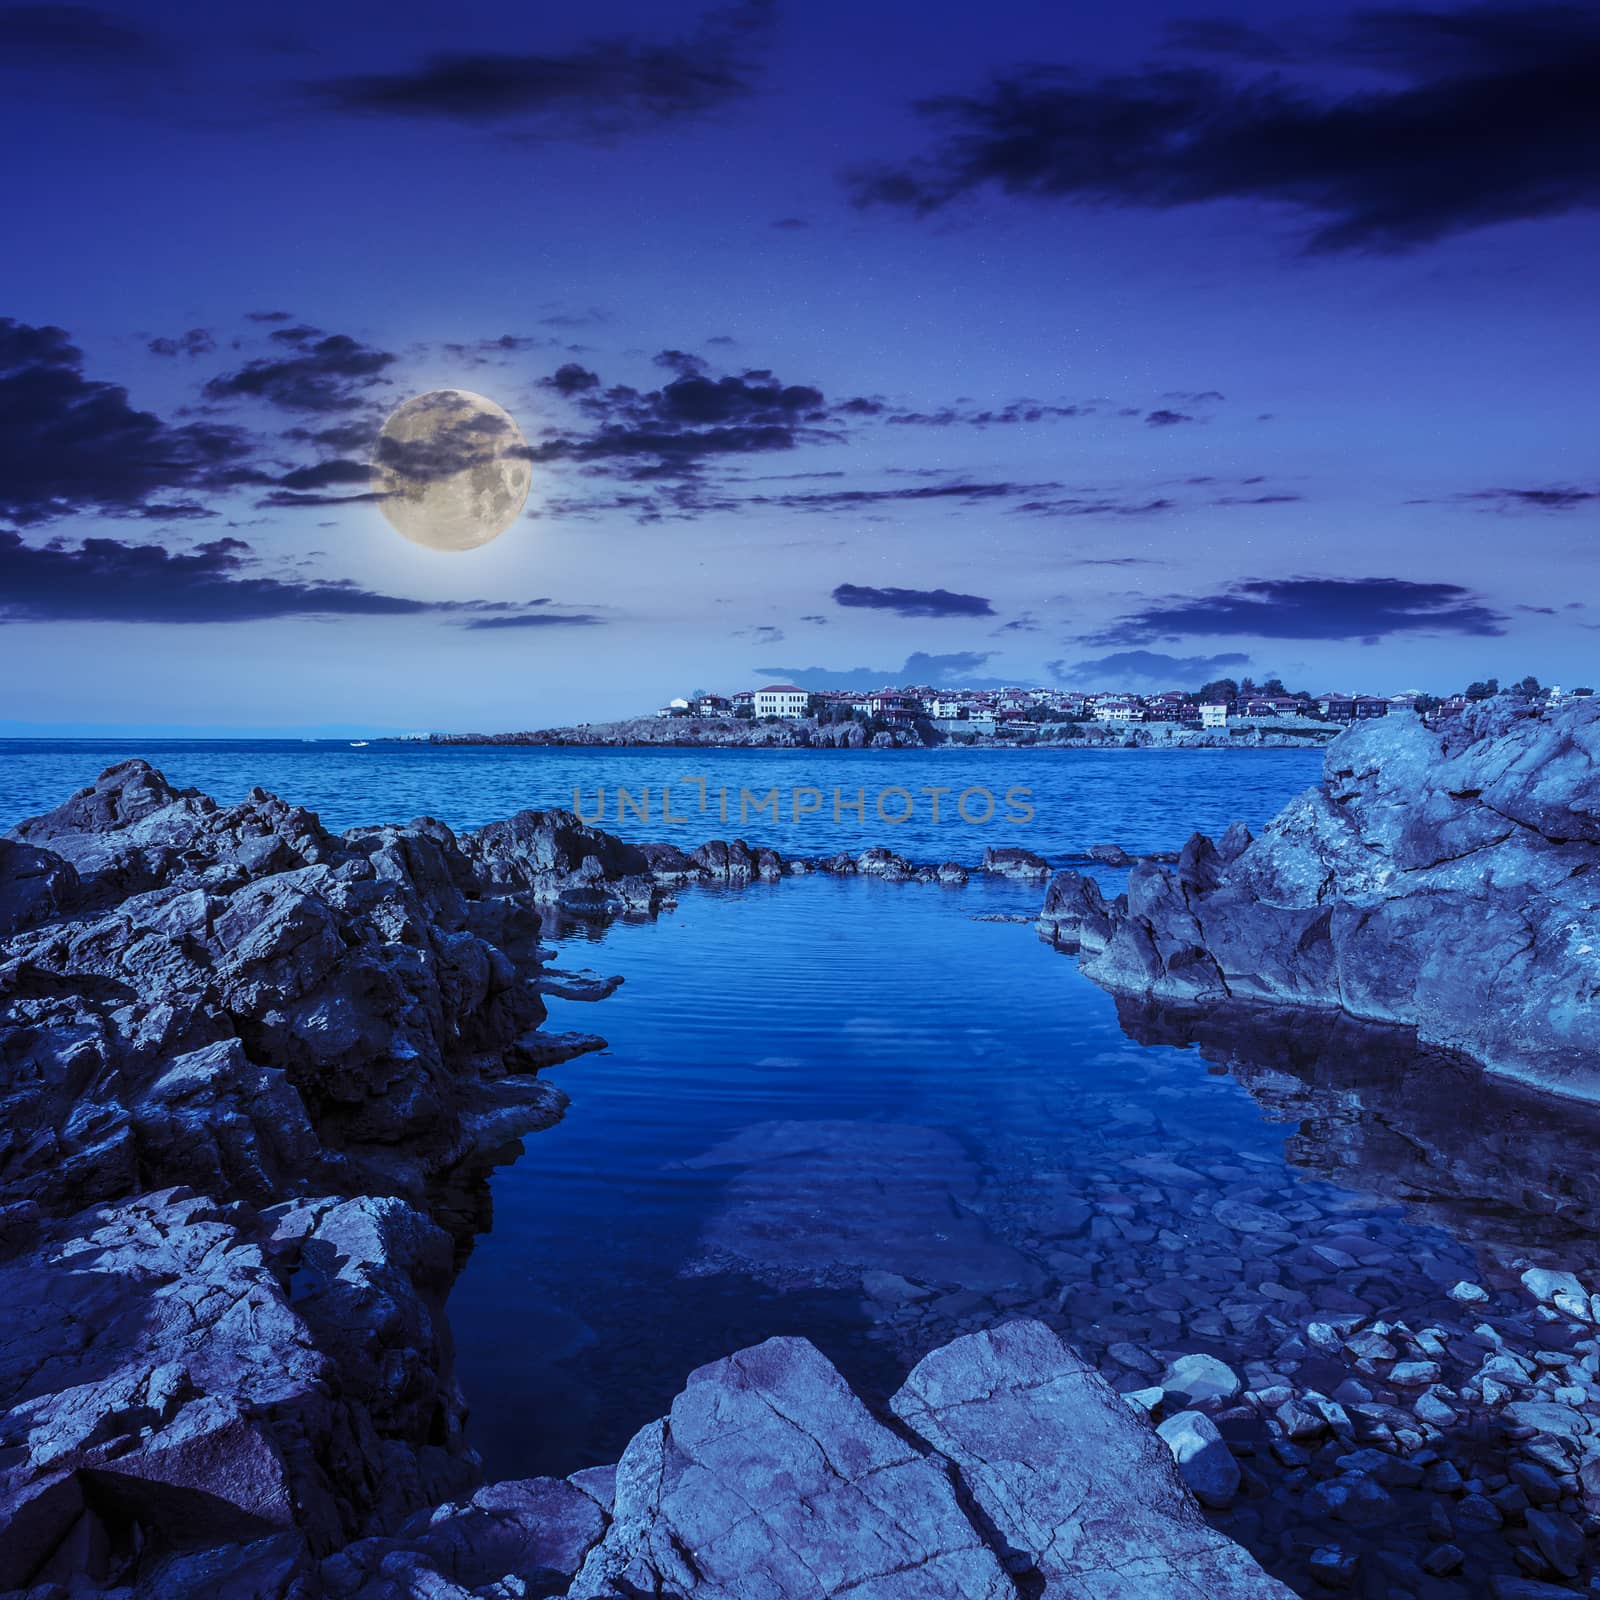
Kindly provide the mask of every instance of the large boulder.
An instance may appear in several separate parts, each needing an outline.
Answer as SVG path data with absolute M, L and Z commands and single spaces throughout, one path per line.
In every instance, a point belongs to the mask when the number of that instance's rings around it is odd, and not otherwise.
M 1291 1591 L 1264 1573 L 1249 1554 L 1206 1523 L 1167 1446 L 1100 1375 L 1040 1322 L 1018 1321 L 957 1340 L 921 1360 L 890 1404 L 898 1417 L 927 1444 L 952 1462 L 973 1502 L 1005 1545 L 1025 1558 L 1042 1583 L 1026 1591 L 1045 1600 L 1289 1600 Z
M 847 1595 L 874 1600 L 1015 1600 L 1015 1586 L 961 1509 L 946 1470 L 874 1419 L 833 1367 L 804 1339 L 778 1338 L 697 1370 L 665 1419 L 636 1434 L 618 1466 L 612 1524 L 569 1590 L 572 1600 L 619 1600 L 639 1594 L 684 1596 L 697 1600 L 824 1600 Z
M 1420 1040 L 1549 1089 L 1593 1098 L 1600 1088 L 1600 846 L 1600 705 L 1588 699 L 1545 710 L 1502 698 L 1431 726 L 1407 713 L 1355 726 L 1329 746 L 1321 785 L 1290 802 L 1255 840 L 1237 825 L 1217 844 L 1197 834 L 1172 868 L 1143 863 L 1131 871 L 1125 893 L 1109 903 L 1076 875 L 1058 874 L 1047 894 L 1040 932 L 1077 952 L 1084 973 L 1115 992 L 1163 1002 L 1244 1003 L 1343 1011 L 1356 1018 L 1414 1029 Z

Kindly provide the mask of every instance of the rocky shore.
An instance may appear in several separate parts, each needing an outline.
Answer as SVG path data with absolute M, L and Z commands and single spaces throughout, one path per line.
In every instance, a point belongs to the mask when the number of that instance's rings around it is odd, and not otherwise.
M 496 733 L 436 733 L 429 742 L 451 745 L 520 745 L 598 747 L 736 747 L 745 748 L 884 749 L 944 746 L 995 749 L 1031 748 L 1142 749 L 1298 748 L 1325 743 L 1336 735 L 1336 726 L 1313 723 L 1293 729 L 1268 726 L 1207 731 L 1174 723 L 1107 724 L 1068 722 L 1017 725 L 1003 733 L 949 732 L 925 720 L 909 726 L 872 729 L 854 721 L 826 724 L 811 718 L 758 721 L 743 719 L 683 717 L 645 717 L 556 728 Z
M 951 881 L 964 869 L 918 868 L 885 850 L 805 864 L 719 840 L 694 851 L 626 844 L 563 813 L 523 813 L 460 838 L 432 819 L 330 834 L 313 815 L 258 790 L 227 808 L 132 761 L 0 840 L 0 1549 L 0 1591 L 48 1600 L 86 1593 L 279 1600 L 639 1595 L 732 1596 L 822 1596 L 1283 1595 L 1244 1551 L 1206 1524 L 1178 1474 L 1197 1449 L 1167 1442 L 1043 1326 L 1013 1322 L 927 1358 L 877 1418 L 804 1340 L 773 1341 L 695 1373 L 668 1420 L 643 1429 L 615 1471 L 482 1486 L 454 1376 L 443 1304 L 465 1248 L 487 1217 L 486 1173 L 566 1105 L 538 1069 L 601 1045 L 593 1035 L 547 1032 L 542 992 L 599 999 L 609 980 L 548 968 L 539 934 L 559 919 L 652 915 L 685 883 L 739 883 L 805 869 Z M 1039 878 L 1046 865 L 1025 852 L 998 852 L 988 870 Z
M 1413 1030 L 1420 1041 L 1559 1094 L 1600 1098 L 1600 773 L 1600 707 L 1586 700 L 1548 711 L 1497 699 L 1433 726 L 1403 714 L 1352 728 L 1329 747 L 1321 784 L 1289 804 L 1256 839 L 1238 824 L 1217 841 L 1194 835 L 1172 868 L 1141 864 L 1130 873 L 1125 892 L 1109 901 L 1091 878 L 1066 870 L 1051 880 L 1038 926 L 1046 937 L 1077 954 L 1082 971 L 1113 992 L 1160 1001 L 1328 1010 Z

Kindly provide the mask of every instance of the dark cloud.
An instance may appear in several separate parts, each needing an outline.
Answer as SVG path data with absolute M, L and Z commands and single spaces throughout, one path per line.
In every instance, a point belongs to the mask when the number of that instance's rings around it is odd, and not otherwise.
M 783 383 L 768 369 L 748 369 L 737 375 L 712 376 L 701 359 L 666 349 L 655 363 L 678 375 L 658 389 L 642 390 L 627 385 L 603 386 L 597 374 L 570 362 L 542 383 L 571 400 L 588 424 L 586 431 L 554 430 L 529 449 L 534 462 L 572 461 L 638 480 L 693 477 L 703 463 L 714 458 L 788 450 L 801 440 L 833 437 L 825 427 L 832 417 L 821 391 L 811 385 Z M 687 499 L 679 509 L 701 509 Z
M 1007 633 L 1025 633 L 1039 631 L 1041 625 L 1031 612 L 1023 612 L 1017 617 L 1003 624 L 994 630 L 992 636 L 998 637 Z
M 506 334 L 496 337 L 486 338 L 468 343 L 456 342 L 446 343 L 441 346 L 442 350 L 455 361 L 470 366 L 480 366 L 501 362 L 550 342 L 533 336 Z
M 1600 490 L 1565 486 L 1538 486 L 1517 488 L 1499 488 L 1471 492 L 1456 498 L 1464 501 L 1481 503 L 1493 509 L 1506 512 L 1535 511 L 1569 512 L 1600 500 Z
M 254 310 L 246 313 L 247 319 L 253 322 L 262 323 L 278 323 L 291 321 L 292 313 L 281 310 Z
M 1092 404 L 1059 404 L 1020 399 L 999 407 L 977 407 L 960 402 L 932 411 L 897 411 L 886 415 L 886 422 L 893 425 L 937 428 L 960 427 L 983 428 L 994 425 L 1028 424 L 1051 420 L 1076 418 L 1093 414 L 1098 408 Z M 872 404 L 876 410 L 884 410 L 880 402 L 851 402 L 851 404 Z
M 605 618 L 591 613 L 572 612 L 558 613 L 532 609 L 512 614 L 474 616 L 463 625 L 468 629 L 474 631 L 572 626 L 584 627 L 605 625 Z M 529 604 L 536 607 L 549 603 L 544 601 L 534 601 Z
M 524 139 L 607 138 L 690 120 L 747 95 L 752 88 L 759 52 L 773 17 L 772 0 L 748 0 L 707 14 L 693 32 L 678 41 L 655 44 L 629 38 L 601 40 L 564 54 L 444 53 L 430 56 L 408 72 L 337 77 L 309 86 L 315 98 L 338 112 L 460 122 L 508 129 Z
M 1244 635 L 1278 639 L 1359 640 L 1373 642 L 1395 633 L 1449 633 L 1493 638 L 1504 633 L 1505 616 L 1484 604 L 1482 598 L 1457 585 L 1374 577 L 1350 579 L 1296 577 L 1284 579 L 1242 581 L 1214 595 L 1168 597 L 1120 618 L 1085 642 L 1103 645 L 1133 645 L 1192 636 Z
M 1158 408 L 1148 413 L 1145 418 L 1146 424 L 1153 427 L 1167 427 L 1189 423 L 1193 423 L 1196 419 L 1191 415 L 1166 408 Z
M 357 410 L 370 401 L 372 388 L 387 381 L 383 375 L 396 359 L 393 354 L 372 348 L 345 334 L 329 334 L 304 326 L 276 330 L 270 337 L 290 347 L 293 353 L 252 360 L 234 372 L 217 376 L 205 384 L 205 395 L 212 400 L 255 398 L 282 409 L 314 413 Z
M 1070 518 L 1093 517 L 1134 518 L 1160 514 L 1178 510 L 1181 503 L 1173 498 L 1162 496 L 1147 498 L 1118 498 L 1108 494 L 1080 493 L 1028 498 L 1011 509 L 1020 514 Z
M 759 644 L 769 644 L 783 641 L 785 635 L 782 629 L 773 625 L 753 625 L 747 628 L 736 630 L 732 637 L 747 638 Z
M 527 625 L 518 619 L 535 614 L 516 602 L 424 601 L 365 590 L 349 580 L 317 581 L 257 574 L 251 546 L 234 538 L 219 539 L 184 552 L 99 538 L 74 546 L 57 540 L 42 546 L 27 545 L 18 534 L 0 531 L 0 622 L 73 621 L 176 624 L 235 623 L 291 617 L 438 615 L 457 618 L 472 627 L 491 620 L 498 626 Z
M 886 488 L 793 492 L 747 496 L 736 502 L 743 507 L 769 507 L 820 512 L 855 512 L 881 505 L 898 503 L 919 504 L 942 501 L 965 504 L 1039 494 L 1059 489 L 1059 484 L 1028 484 L 1005 481 L 962 481 L 933 484 L 904 484 Z
M 124 387 L 84 376 L 82 354 L 63 329 L 0 318 L 0 516 L 25 526 L 78 511 L 95 510 L 119 516 L 190 517 L 207 514 L 192 498 L 172 500 L 171 495 L 223 486 L 249 448 L 239 430 L 198 423 L 176 426 L 131 405 Z
M 1098 658 L 1069 663 L 1060 659 L 1046 662 L 1047 670 L 1058 683 L 1082 687 L 1129 685 L 1200 686 L 1224 673 L 1250 665 L 1250 657 L 1244 653 L 1231 652 L 1208 656 L 1181 657 L 1144 650 L 1134 650 L 1114 653 Z
M 559 367 L 555 373 L 540 380 L 541 385 L 565 395 L 576 395 L 599 387 L 600 381 L 598 374 L 572 361 Z
M 774 221 L 771 225 L 774 229 L 789 231 L 802 230 L 810 227 L 811 225 L 808 219 L 796 216 L 787 216 Z
M 163 357 L 175 357 L 179 355 L 194 356 L 211 353 L 216 347 L 214 336 L 207 329 L 195 328 L 175 337 L 158 337 L 150 340 L 147 347 L 152 354 Z
M 1228 199 L 1277 203 L 1312 219 L 1312 249 L 1398 251 L 1493 223 L 1558 215 L 1600 206 L 1600 13 L 1590 6 L 1501 2 L 1442 11 L 1403 7 L 1361 11 L 1304 42 L 1224 23 L 1188 24 L 1176 42 L 1219 58 L 1217 65 L 1157 65 L 1133 74 L 1096 75 L 1067 67 L 1032 65 L 997 78 L 974 94 L 941 96 L 918 108 L 942 133 L 941 143 L 919 163 L 865 173 L 856 180 L 856 198 L 930 213 L 976 191 L 1160 209 Z M 1256 69 L 1263 60 L 1325 69 L 1329 54 L 1388 75 L 1390 82 L 1345 90 Z
M 37 4 L 0 7 L 0 65 L 23 68 L 61 66 L 109 69 L 145 66 L 161 54 L 156 35 L 125 20 L 88 6 L 65 4 Z
M 756 676 L 784 681 L 812 690 L 868 690 L 887 686 L 918 684 L 979 689 L 996 689 L 1009 686 L 1014 681 L 977 677 L 976 673 L 990 660 L 994 652 L 958 652 L 946 654 L 917 653 L 911 654 L 900 669 L 797 667 L 763 667 L 755 669 Z
M 903 616 L 933 618 L 990 616 L 994 614 L 990 601 L 984 597 L 953 592 L 944 589 L 922 590 L 893 587 L 875 587 L 842 583 L 832 591 L 832 599 L 841 607 L 887 610 Z

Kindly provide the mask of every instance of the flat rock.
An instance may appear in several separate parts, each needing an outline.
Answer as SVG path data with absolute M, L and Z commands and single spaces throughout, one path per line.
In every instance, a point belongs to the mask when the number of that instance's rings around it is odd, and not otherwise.
M 953 1463 L 967 1492 L 1007 1545 L 1031 1560 L 1043 1580 L 1043 1600 L 1286 1600 L 1292 1592 L 1263 1573 L 1247 1553 L 1206 1524 L 1165 1443 L 1086 1362 L 1039 1322 L 1021 1321 L 962 1338 L 922 1359 L 890 1404 L 903 1423 Z

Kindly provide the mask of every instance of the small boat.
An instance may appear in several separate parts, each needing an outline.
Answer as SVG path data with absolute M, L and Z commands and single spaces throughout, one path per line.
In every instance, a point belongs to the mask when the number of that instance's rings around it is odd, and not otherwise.
M 350 748 L 365 748 L 369 747 L 370 741 L 351 741 Z

